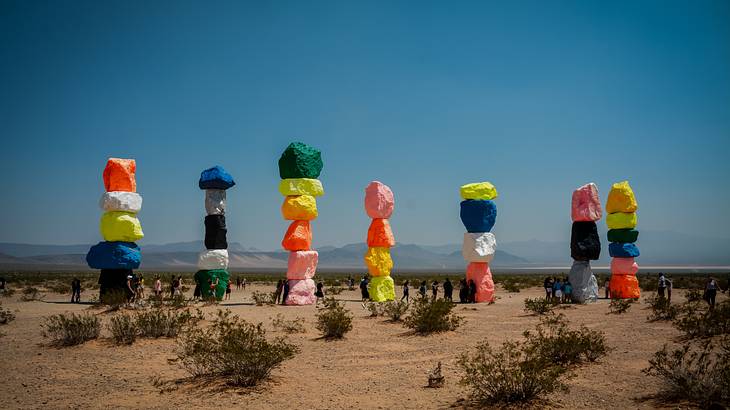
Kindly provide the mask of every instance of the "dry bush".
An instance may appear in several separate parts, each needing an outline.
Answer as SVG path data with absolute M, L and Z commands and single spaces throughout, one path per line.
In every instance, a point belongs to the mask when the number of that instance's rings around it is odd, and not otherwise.
M 418 333 L 424 334 L 454 330 L 461 324 L 464 318 L 451 312 L 456 304 L 450 301 L 443 299 L 432 300 L 424 297 L 418 298 L 413 302 L 409 316 L 404 321 L 405 326 L 414 330 Z
M 509 293 L 519 293 L 521 289 L 528 287 L 530 286 L 525 285 L 515 280 L 507 279 L 502 282 L 502 285 L 503 289 Z
M 342 292 L 346 289 L 342 287 L 338 285 L 336 286 L 327 287 L 325 290 L 325 293 L 331 295 L 338 295 L 342 293 Z
M 321 332 L 323 337 L 327 339 L 339 339 L 352 329 L 352 313 L 343 306 L 345 305 L 332 298 L 325 298 L 323 307 L 318 308 L 318 312 L 316 316 L 317 321 L 316 328 Z
M 702 289 L 694 288 L 690 288 L 685 291 L 685 297 L 687 302 L 693 302 L 702 301 L 703 299 L 703 293 Z
M 122 315 L 113 316 L 107 326 L 108 329 L 112 335 L 113 341 L 118 345 L 127 344 L 127 345 L 131 344 L 136 340 L 138 333 L 138 329 L 135 322 L 131 316 L 126 314 L 120 314 Z
M 534 299 L 526 298 L 524 302 L 524 306 L 523 310 L 526 312 L 535 314 L 536 315 L 543 315 L 552 311 L 552 309 L 556 307 L 558 303 L 548 299 L 539 297 Z
M 675 304 L 671 304 L 667 298 L 660 297 L 656 295 L 652 295 L 644 300 L 652 311 L 646 319 L 650 321 L 670 321 L 675 319 L 679 312 L 679 307 Z
M 27 286 L 22 289 L 21 294 L 20 301 L 38 301 L 43 300 L 45 296 L 41 294 L 40 290 L 37 287 Z
M 382 309 L 381 308 L 381 304 L 378 302 L 367 301 L 362 303 L 363 308 L 367 310 L 370 314 L 370 317 L 375 317 L 383 315 Z
M 138 313 L 135 318 L 135 325 L 141 337 L 150 338 L 157 338 L 164 337 L 169 338 L 176 337 L 187 325 L 196 323 L 199 318 L 194 316 L 187 310 L 179 312 L 173 311 L 165 311 L 161 309 L 151 309 L 153 310 Z
M 5 297 L 12 297 L 15 293 L 16 292 L 15 289 L 11 288 L 10 288 L 8 284 L 6 284 L 6 288 L 4 290 L 0 291 L 0 296 Z
M 542 362 L 548 362 L 566 366 L 588 362 L 592 362 L 607 354 L 608 350 L 604 333 L 600 331 L 590 329 L 584 326 L 576 330 L 570 329 L 566 317 L 562 314 L 551 314 L 541 319 L 534 332 L 527 330 L 523 334 L 526 339 L 524 348 L 529 357 Z
M 15 319 L 15 315 L 11 310 L 0 307 L 0 325 L 3 325 L 8 323 L 14 320 Z
M 209 327 L 204 329 L 193 327 L 189 328 L 177 338 L 178 350 L 177 355 L 183 368 L 194 376 L 204 376 L 221 378 L 234 386 L 254 386 L 269 378 L 272 370 L 280 366 L 282 362 L 293 357 L 300 350 L 282 338 L 268 339 L 261 324 L 251 324 L 231 315 L 229 311 L 218 311 L 217 317 Z
M 542 395 L 549 394 L 556 390 L 567 390 L 566 386 L 561 379 L 565 371 L 563 367 L 556 365 L 549 361 L 537 360 L 528 353 L 520 343 L 508 342 L 502 344 L 500 348 L 495 350 L 486 342 L 478 345 L 474 354 L 463 353 L 457 362 L 463 372 L 460 383 L 471 388 L 472 399 L 484 405 L 491 406 L 497 404 L 508 404 L 532 401 Z
M 382 308 L 382 314 L 388 317 L 392 322 L 400 321 L 407 311 L 409 307 L 408 303 L 402 300 L 400 301 L 388 301 L 383 303 Z
M 63 283 L 58 281 L 49 281 L 45 283 L 45 288 L 55 293 L 62 294 L 70 294 L 71 289 L 70 284 Z
M 716 305 L 714 309 L 710 309 L 704 302 L 686 302 L 679 307 L 679 312 L 673 323 L 676 328 L 685 333 L 686 337 L 691 338 L 702 338 L 725 334 L 730 334 L 730 301 L 726 300 Z
M 43 337 L 51 339 L 51 344 L 58 346 L 69 346 L 81 344 L 89 340 L 97 339 L 101 330 L 101 322 L 98 317 L 89 314 L 77 315 L 72 313 L 71 315 L 59 314 L 50 316 L 45 318 L 41 326 Z
M 662 382 L 664 400 L 689 400 L 704 408 L 725 408 L 730 402 L 730 338 L 725 337 L 718 346 L 713 342 L 708 342 L 698 348 L 688 344 L 670 352 L 666 345 L 649 360 L 649 367 L 642 371 L 648 375 L 657 376 Z
M 623 314 L 627 312 L 635 301 L 634 299 L 619 299 L 616 298 L 611 300 L 609 304 L 609 314 Z
M 304 324 L 304 319 L 300 317 L 297 317 L 291 320 L 286 320 L 280 312 L 272 321 L 272 326 L 276 329 L 290 334 L 293 333 L 305 333 L 306 331 Z
M 253 291 L 251 296 L 256 306 L 271 305 L 276 304 L 275 293 L 271 292 Z

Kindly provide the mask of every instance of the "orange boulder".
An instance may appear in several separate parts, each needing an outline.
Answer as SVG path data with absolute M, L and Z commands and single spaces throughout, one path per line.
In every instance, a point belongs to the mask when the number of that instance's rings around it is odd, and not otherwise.
M 368 230 L 367 243 L 368 247 L 393 247 L 395 243 L 394 237 L 388 219 L 377 218 L 373 219 Z
M 632 275 L 612 275 L 609 282 L 611 298 L 618 299 L 640 299 L 640 288 L 636 276 Z
M 136 163 L 134 159 L 109 158 L 106 166 L 103 172 L 103 179 L 106 191 L 110 192 L 115 191 L 136 192 L 136 181 L 135 177 L 136 167 Z
M 302 251 L 311 249 L 312 235 L 309 221 L 299 220 L 295 220 L 290 225 L 282 241 L 282 247 L 287 250 L 292 251 Z

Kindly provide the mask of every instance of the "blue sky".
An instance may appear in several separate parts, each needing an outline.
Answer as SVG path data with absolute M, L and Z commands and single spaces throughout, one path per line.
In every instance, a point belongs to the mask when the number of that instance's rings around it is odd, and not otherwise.
M 320 216 L 314 223 L 315 246 L 338 245 L 364 240 L 369 222 L 362 205 L 365 185 L 375 178 L 393 187 L 397 201 L 392 223 L 397 240 L 406 243 L 437 244 L 460 242 L 464 229 L 458 217 L 460 184 L 488 179 L 499 188 L 497 240 L 567 240 L 570 230 L 570 197 L 572 189 L 591 181 L 598 183 L 603 203 L 612 182 L 629 179 L 640 203 L 638 230 L 668 230 L 714 237 L 730 237 L 730 191 L 730 2 L 715 1 L 357 2 L 14 1 L 0 0 L 0 193 L 0 242 L 86 244 L 100 240 L 98 199 L 103 192 L 101 174 L 108 156 L 136 158 L 138 165 L 138 187 L 145 200 L 140 217 L 146 236 L 142 244 L 202 239 L 203 193 L 196 188 L 200 170 L 219 163 L 232 173 L 239 184 L 229 192 L 229 240 L 264 249 L 276 249 L 288 224 L 281 219 L 276 160 L 289 141 L 300 140 L 323 150 L 325 196 L 318 200 Z

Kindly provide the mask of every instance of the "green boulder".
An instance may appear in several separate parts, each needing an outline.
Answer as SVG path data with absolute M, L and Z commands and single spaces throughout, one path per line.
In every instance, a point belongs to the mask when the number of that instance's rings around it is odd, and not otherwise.
M 278 162 L 281 179 L 300 178 L 305 178 L 314 179 L 318 178 L 321 172 L 323 165 L 321 157 L 321 151 L 304 143 L 298 142 L 293 142 L 286 148 Z
M 201 296 L 202 299 L 209 299 L 212 295 L 218 300 L 222 300 L 224 296 L 229 280 L 229 273 L 225 270 L 218 269 L 214 270 L 201 270 L 196 272 L 194 276 L 195 282 L 200 286 Z M 216 279 L 218 279 L 218 283 L 215 289 L 215 294 L 211 294 L 210 283 L 214 283 Z
M 618 243 L 633 243 L 637 240 L 639 232 L 634 229 L 610 229 L 607 233 L 608 241 Z

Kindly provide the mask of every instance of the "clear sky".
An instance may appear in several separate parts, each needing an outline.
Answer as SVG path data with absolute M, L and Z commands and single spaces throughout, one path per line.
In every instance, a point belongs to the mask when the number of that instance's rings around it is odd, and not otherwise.
M 638 230 L 667 230 L 717 237 L 730 237 L 730 1 L 507 1 L 501 2 L 279 1 L 0 1 L 0 193 L 0 242 L 71 244 L 98 242 L 99 198 L 103 192 L 101 174 L 108 156 L 136 158 L 138 190 L 145 200 L 140 217 L 146 236 L 142 244 L 202 239 L 203 193 L 196 187 L 200 171 L 217 163 L 227 168 L 239 184 L 228 192 L 229 240 L 264 249 L 277 249 L 287 225 L 281 218 L 277 158 L 290 141 L 300 140 L 323 150 L 325 196 L 318 200 L 320 216 L 313 225 L 315 246 L 363 242 L 369 222 L 362 205 L 365 185 L 375 178 L 393 187 L 397 201 L 392 223 L 397 240 L 405 243 L 438 244 L 460 242 L 464 229 L 458 217 L 460 184 L 488 179 L 499 188 L 497 240 L 566 240 L 570 233 L 570 191 L 587 182 L 597 182 L 604 204 L 611 182 L 629 179 L 640 203 Z

